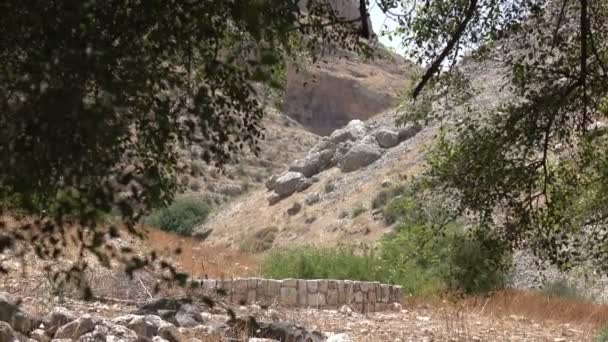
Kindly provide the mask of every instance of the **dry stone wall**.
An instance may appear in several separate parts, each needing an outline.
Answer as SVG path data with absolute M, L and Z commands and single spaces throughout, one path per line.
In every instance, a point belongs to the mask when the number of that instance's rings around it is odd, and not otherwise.
M 244 305 L 257 303 L 263 305 L 269 305 L 276 303 L 287 306 L 293 306 L 326 309 L 338 308 L 344 305 L 349 305 L 352 309 L 362 312 L 371 312 L 387 310 L 394 303 L 400 303 L 402 291 L 401 286 L 383 284 L 376 282 L 368 282 L 344 280 L 314 280 L 292 279 L 277 280 L 257 278 L 238 278 L 236 279 L 210 279 L 200 280 L 196 287 L 200 288 L 205 294 L 212 295 L 218 293 L 223 295 L 232 303 Z

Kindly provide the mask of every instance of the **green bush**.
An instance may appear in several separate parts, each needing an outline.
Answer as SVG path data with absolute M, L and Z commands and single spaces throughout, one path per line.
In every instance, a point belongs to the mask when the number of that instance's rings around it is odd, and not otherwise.
M 355 248 L 349 247 L 325 248 L 303 247 L 286 249 L 278 249 L 270 252 L 262 261 L 261 272 L 264 277 L 279 279 L 289 278 L 310 279 L 345 279 L 367 281 L 378 280 L 379 259 L 369 250 L 358 253 Z
M 504 286 L 511 263 L 511 255 L 506 246 L 497 237 L 493 236 L 491 227 L 473 227 L 467 228 L 463 220 L 451 214 L 441 198 L 432 196 L 417 186 L 398 187 L 400 193 L 399 197 L 389 196 L 391 200 L 384 211 L 390 213 L 398 223 L 394 232 L 384 237 L 375 249 L 367 249 L 359 253 L 353 247 L 340 247 L 333 249 L 318 249 L 310 247 L 275 251 L 267 255 L 262 264 L 262 273 L 266 276 L 274 278 L 327 278 L 380 281 L 384 283 L 399 284 L 409 293 L 421 296 L 435 295 L 447 290 L 464 292 L 470 294 L 490 291 Z
M 176 199 L 172 204 L 167 207 L 156 210 L 146 218 L 145 223 L 149 225 L 166 231 L 173 232 L 182 235 L 190 235 L 195 227 L 199 224 L 205 221 L 210 211 L 208 203 L 203 199 L 195 197 L 182 197 Z
M 548 297 L 559 298 L 578 301 L 583 302 L 589 302 L 593 301 L 593 298 L 580 289 L 574 284 L 565 279 L 559 279 L 548 282 L 542 288 L 542 293 Z
M 604 326 L 599 332 L 595 339 L 596 342 L 608 342 L 608 326 Z

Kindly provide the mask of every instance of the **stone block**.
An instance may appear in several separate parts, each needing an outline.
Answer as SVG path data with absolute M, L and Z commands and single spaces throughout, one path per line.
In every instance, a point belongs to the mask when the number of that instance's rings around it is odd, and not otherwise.
M 320 293 L 313 294 L 309 293 L 307 303 L 308 301 L 308 306 L 313 307 L 324 307 L 326 304 L 326 300 L 325 295 L 319 292 Z
M 388 285 L 383 284 L 382 286 L 381 284 L 381 300 L 379 300 L 383 303 L 387 303 L 389 302 L 390 290 L 390 286 Z
M 343 282 L 345 281 L 338 281 L 336 282 L 338 294 L 338 303 L 341 305 L 346 303 L 345 283 Z
M 394 302 L 401 303 L 402 299 L 402 287 L 400 286 L 394 286 Z
M 276 298 L 280 297 L 281 293 L 280 291 L 281 287 L 281 281 L 273 280 L 268 280 L 267 295 L 268 297 L 272 297 Z
M 285 279 L 281 281 L 281 287 L 291 287 L 296 288 L 297 286 L 297 279 Z
M 281 287 L 280 292 L 280 301 L 285 305 L 297 305 L 298 302 L 297 297 L 297 289 L 294 287 Z
M 313 294 L 318 292 L 318 284 L 319 284 L 317 280 L 307 280 L 307 285 L 308 293 L 309 293 Z
M 318 280 L 318 291 L 322 293 L 326 294 L 328 289 L 328 281 L 323 279 L 322 280 Z
M 328 289 L 327 296 L 327 305 L 332 306 L 337 306 L 338 304 L 339 295 L 338 294 L 338 289 Z
M 354 302 L 353 293 L 354 295 L 354 285 L 352 281 L 345 281 L 345 300 L 344 304 L 349 304 Z
M 307 281 L 305 280 L 298 280 L 297 285 L 298 300 L 298 304 L 302 306 L 306 306 L 308 302 L 307 303 L 308 296 L 307 285 Z
M 202 281 L 202 288 L 204 292 L 208 293 L 212 293 L 215 292 L 217 285 L 217 281 L 213 279 L 207 279 Z
M 256 289 L 249 289 L 247 293 L 247 304 L 252 304 L 256 302 L 257 298 L 257 293 Z
M 360 290 L 355 292 L 354 291 L 353 298 L 354 303 L 360 304 L 364 302 L 364 297 L 363 292 L 361 292 Z
M 261 279 L 257 278 L 249 278 L 248 280 L 247 278 L 248 285 L 248 289 L 257 289 L 257 285 L 259 280 Z
M 246 293 L 248 288 L 248 279 L 244 279 L 240 278 L 242 279 L 235 279 L 233 282 L 233 288 L 234 292 L 241 293 Z

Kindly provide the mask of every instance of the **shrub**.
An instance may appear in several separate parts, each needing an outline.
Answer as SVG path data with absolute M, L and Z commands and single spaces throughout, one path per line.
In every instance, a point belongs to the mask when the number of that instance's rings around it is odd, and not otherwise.
M 608 326 L 604 326 L 599 332 L 595 339 L 596 342 L 608 342 Z
M 273 244 L 277 234 L 279 230 L 277 227 L 268 227 L 260 230 L 256 232 L 248 237 L 244 239 L 240 246 L 241 251 L 251 253 L 258 253 L 263 252 L 271 248 Z
M 578 301 L 583 302 L 591 302 L 592 298 L 574 284 L 565 279 L 557 279 L 544 284 L 542 291 L 543 294 L 548 297 L 559 298 Z
M 366 212 L 366 210 L 365 208 L 361 206 L 358 206 L 354 208 L 352 214 L 352 218 L 356 218 L 357 217 L 365 212 Z
M 325 193 L 330 193 L 334 191 L 335 189 L 335 184 L 331 181 L 327 181 L 324 186 L 324 189 Z
M 210 211 L 208 203 L 200 198 L 194 197 L 182 197 L 176 199 L 172 204 L 167 207 L 159 209 L 149 215 L 145 221 L 146 224 L 167 231 L 174 232 L 181 235 L 190 235 L 194 227 L 203 222 L 207 217 Z

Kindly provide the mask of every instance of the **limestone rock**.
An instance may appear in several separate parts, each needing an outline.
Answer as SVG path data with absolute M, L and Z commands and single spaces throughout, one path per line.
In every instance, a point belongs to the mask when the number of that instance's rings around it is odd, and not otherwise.
M 365 124 L 360 120 L 353 120 L 348 123 L 346 127 L 337 130 L 333 132 L 330 136 L 331 141 L 336 144 L 347 141 L 354 141 L 363 138 L 365 135 L 367 130 Z
M 72 312 L 65 308 L 61 307 L 55 307 L 47 316 L 45 320 L 47 323 L 46 331 L 52 336 L 53 336 L 58 328 L 63 326 L 75 320 L 76 320 L 76 316 Z
M 271 205 L 271 206 L 279 202 L 282 198 L 280 195 L 274 192 L 272 192 L 266 197 L 268 201 L 269 205 Z
M 398 134 L 400 143 L 401 142 L 407 140 L 411 138 L 417 134 L 423 128 L 419 125 L 414 124 L 416 125 L 409 125 L 400 129 Z
M 381 129 L 375 133 L 375 137 L 379 145 L 384 148 L 391 148 L 399 144 L 399 133 L 385 129 Z
M 267 190 L 273 190 L 276 183 L 276 181 L 278 177 L 277 175 L 273 175 L 267 179 L 265 183 Z
M 9 294 L 5 292 L 0 292 L 0 321 L 6 322 L 10 324 L 13 320 L 15 314 L 19 311 L 19 307 L 20 299 Z
M 304 159 L 297 160 L 289 167 L 289 171 L 298 172 L 302 173 L 306 177 L 312 177 L 320 172 L 325 170 L 331 166 L 332 159 L 334 155 L 334 149 L 327 149 L 317 152 L 313 151 L 308 154 Z
M 353 341 L 347 334 L 341 333 L 342 334 L 338 334 L 330 336 L 326 341 L 327 342 L 353 342 Z
M 361 168 L 369 165 L 381 157 L 381 152 L 378 148 L 365 144 L 356 144 L 350 149 L 338 164 L 341 171 L 346 172 L 350 172 L 355 171 Z
M 86 314 L 81 317 L 65 325 L 60 327 L 56 332 L 54 337 L 59 339 L 66 338 L 77 339 L 81 336 L 94 330 L 95 327 L 99 320 L 100 319 L 94 318 L 87 314 Z
M 306 204 L 310 206 L 320 201 L 320 196 L 318 193 L 314 192 L 306 196 L 305 201 Z
M 105 322 L 96 325 L 92 331 L 82 335 L 78 340 L 80 342 L 95 342 L 99 341 L 116 342 L 135 342 L 139 341 L 137 334 L 133 331 L 123 326 L 110 323 L 111 322 Z
M 280 196 L 285 197 L 289 196 L 297 191 L 301 191 L 307 182 L 306 177 L 302 173 L 290 171 L 277 178 L 274 189 L 276 193 Z
M 50 341 L 50 337 L 48 336 L 44 330 L 40 329 L 36 329 L 30 333 L 30 338 L 38 342 L 48 342 Z

